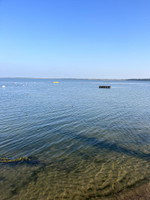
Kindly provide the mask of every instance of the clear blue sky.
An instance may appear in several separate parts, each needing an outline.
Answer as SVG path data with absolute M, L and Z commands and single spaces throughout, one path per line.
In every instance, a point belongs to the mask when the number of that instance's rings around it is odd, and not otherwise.
M 150 0 L 0 0 L 0 77 L 23 77 L 78 78 L 150 78 Z

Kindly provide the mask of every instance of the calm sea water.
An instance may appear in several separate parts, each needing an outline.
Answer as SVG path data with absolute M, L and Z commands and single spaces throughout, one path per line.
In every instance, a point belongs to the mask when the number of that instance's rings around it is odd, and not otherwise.
M 31 162 L 0 163 L 0 200 L 11 199 L 41 199 L 45 200 L 78 199 L 107 199 L 112 197 L 120 192 L 130 190 L 130 188 L 150 181 L 150 81 L 107 81 L 105 82 L 93 80 L 59 80 L 58 85 L 52 82 L 57 80 L 35 79 L 0 79 L 0 158 L 17 159 L 21 157 L 31 157 Z M 111 85 L 112 89 L 99 89 L 98 86 L 102 84 Z M 6 86 L 4 89 L 2 85 Z

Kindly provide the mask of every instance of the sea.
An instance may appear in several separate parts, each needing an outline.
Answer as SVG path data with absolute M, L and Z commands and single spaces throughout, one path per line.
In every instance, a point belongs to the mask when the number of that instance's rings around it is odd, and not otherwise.
M 104 81 L 100 80 L 49 79 L 10 78 L 0 78 L 0 200 L 90 200 L 127 199 L 150 198 L 150 81 L 122 80 L 118 81 L 108 80 Z M 99 88 L 99 85 L 111 85 L 110 89 Z

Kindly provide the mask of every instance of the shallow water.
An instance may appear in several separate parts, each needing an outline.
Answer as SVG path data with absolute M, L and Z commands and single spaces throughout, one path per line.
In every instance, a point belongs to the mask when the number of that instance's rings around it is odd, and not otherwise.
M 59 84 L 53 84 L 54 80 L 38 79 L 0 79 L 0 157 L 6 157 L 11 159 L 22 157 L 31 157 L 33 162 L 3 163 L 0 164 L 0 199 L 45 199 L 50 200 L 59 199 L 87 199 L 107 199 L 119 194 L 124 191 L 128 191 L 140 185 L 148 183 L 150 179 L 150 81 L 105 81 L 105 82 L 93 80 L 59 80 Z M 111 85 L 112 89 L 99 89 L 98 86 L 102 84 Z M 2 85 L 7 85 L 3 89 Z

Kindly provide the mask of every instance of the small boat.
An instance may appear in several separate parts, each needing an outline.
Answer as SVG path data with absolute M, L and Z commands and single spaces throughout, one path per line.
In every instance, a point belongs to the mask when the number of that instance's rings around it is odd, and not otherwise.
M 106 86 L 102 85 L 98 87 L 101 88 L 106 88 L 110 89 L 112 87 L 110 86 Z

